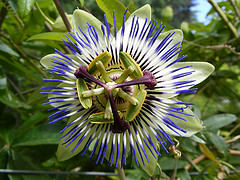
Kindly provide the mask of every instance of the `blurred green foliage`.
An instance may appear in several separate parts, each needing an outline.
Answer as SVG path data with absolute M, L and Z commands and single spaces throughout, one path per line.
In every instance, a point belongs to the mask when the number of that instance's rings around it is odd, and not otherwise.
M 46 119 L 49 115 L 47 110 L 49 107 L 41 105 L 47 97 L 39 94 L 42 83 L 41 79 L 47 76 L 41 69 L 39 62 L 40 58 L 48 54 L 53 53 L 55 48 L 66 51 L 60 40 L 66 30 L 55 6 L 53 1 L 45 0 L 1 0 L 0 5 L 0 126 L 0 169 L 15 169 L 61 171 L 103 171 L 114 172 L 115 168 L 110 168 L 105 165 L 101 166 L 96 166 L 93 161 L 89 160 L 89 154 L 82 157 L 78 156 L 63 162 L 58 161 L 55 154 L 57 147 L 59 135 L 57 132 L 62 128 L 64 124 L 47 125 Z M 193 109 L 203 122 L 205 129 L 191 138 L 177 138 L 180 143 L 178 148 L 182 153 L 182 159 L 175 159 L 173 155 L 163 153 L 159 160 L 162 171 L 161 175 L 163 179 L 175 178 L 186 179 L 240 179 L 236 172 L 240 170 L 240 122 L 239 118 L 240 112 L 240 85 L 239 81 L 240 71 L 240 40 L 239 36 L 240 28 L 240 0 L 218 1 L 218 5 L 238 34 L 234 34 L 225 21 L 213 7 L 209 12 L 208 17 L 209 21 L 204 24 L 196 21 L 189 8 L 193 6 L 195 1 L 185 0 L 178 1 L 150 0 L 143 2 L 150 4 L 154 11 L 154 16 L 161 23 L 161 14 L 167 6 L 173 8 L 174 16 L 164 21 L 168 29 L 173 27 L 182 28 L 184 32 L 183 53 L 188 55 L 185 61 L 206 61 L 212 63 L 216 69 L 213 75 L 206 81 L 198 86 L 199 90 L 196 94 L 182 97 L 183 100 L 197 103 Z M 100 20 L 103 16 L 102 8 L 107 15 L 115 7 L 107 3 L 99 3 L 102 1 L 74 1 L 62 0 L 61 3 L 66 13 L 71 14 L 76 7 L 92 12 Z M 12 175 L 0 174 L 0 179 L 22 180 L 35 179 L 78 179 L 80 176 L 46 175 Z M 126 167 L 125 171 L 128 179 L 149 179 L 148 175 L 137 166 L 132 169 Z M 144 4 L 139 0 L 131 1 L 125 0 L 121 2 L 114 0 L 114 4 L 121 4 L 128 7 L 130 12 Z M 83 176 L 80 179 L 102 179 L 105 177 Z M 159 176 L 161 171 L 157 168 L 155 172 L 155 178 Z M 115 17 L 122 17 L 121 10 Z M 112 176 L 105 179 L 118 179 Z

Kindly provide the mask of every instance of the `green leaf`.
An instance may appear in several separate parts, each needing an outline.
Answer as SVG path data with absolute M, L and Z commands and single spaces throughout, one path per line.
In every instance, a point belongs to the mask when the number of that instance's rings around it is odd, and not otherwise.
M 218 161 L 213 153 L 207 146 L 208 145 L 203 144 L 199 144 L 200 149 L 203 154 L 218 165 L 220 165 L 219 161 Z
M 46 156 L 46 153 L 44 152 L 48 152 L 46 146 L 44 150 L 42 147 L 42 151 L 36 151 L 35 149 L 31 150 L 23 149 L 18 148 L 17 150 L 13 150 L 12 149 L 11 154 L 8 160 L 8 165 L 7 169 L 20 170 L 25 170 L 30 171 L 32 170 L 41 171 L 45 170 L 41 167 L 41 159 L 43 159 L 42 157 Z M 50 180 L 53 178 L 52 177 L 46 174 L 27 174 L 21 173 L 23 174 L 8 174 L 9 179 L 12 180 Z
M 183 169 L 188 163 L 187 161 L 174 159 L 175 158 L 166 157 L 162 157 L 160 158 L 159 159 L 159 163 L 161 167 L 162 170 L 173 170 L 175 167 L 176 164 L 176 168 L 179 169 Z
M 14 12 L 15 14 L 17 11 L 17 7 L 18 9 L 17 4 L 18 2 L 15 0 L 8 0 L 9 5 L 12 9 Z
M 191 180 L 191 177 L 188 171 L 184 169 L 185 170 L 181 170 L 177 172 L 177 177 L 181 179 L 182 180 Z
M 206 135 L 208 138 L 214 145 L 218 150 L 218 151 L 222 153 L 226 153 L 228 150 L 228 146 L 225 141 L 223 137 L 221 136 L 219 136 L 211 132 L 206 132 Z
M 5 77 L 1 78 L 0 79 L 0 90 L 4 90 L 7 89 L 7 78 Z
M 2 56 L 0 54 L 0 64 L 2 67 L 4 69 L 10 73 L 21 76 L 21 77 L 25 78 L 29 78 L 29 79 L 34 81 L 37 82 L 41 81 L 41 77 L 37 73 L 33 73 L 33 71 L 29 68 L 25 68 L 21 62 L 16 60 L 12 60 L 11 58 Z
M 223 127 L 228 125 L 237 120 L 237 116 L 233 114 L 229 114 L 225 113 L 227 114 L 220 114 L 214 115 L 210 117 L 203 121 L 203 125 L 206 126 L 206 130 L 210 131 L 214 131 L 219 129 Z
M 41 125 L 33 128 L 28 131 L 24 134 L 15 140 L 13 145 L 14 147 L 23 146 L 32 146 L 50 144 L 58 144 L 58 143 L 60 136 L 58 132 L 61 130 L 61 126 L 45 124 L 46 125 Z
M 34 128 L 35 125 L 43 120 L 47 117 L 46 114 L 45 114 L 41 112 L 36 112 L 38 113 L 33 114 L 30 118 L 24 121 L 24 122 L 16 132 L 15 135 L 16 137 L 19 136 L 23 135 L 25 132 L 33 128 Z
M 35 2 L 35 0 L 18 0 L 17 3 L 18 1 L 17 6 L 18 4 L 18 10 L 20 17 L 24 17 L 29 14 Z
M 20 101 L 19 101 L 18 97 L 16 97 L 9 89 L 1 90 L 0 88 L 0 103 L 1 101 L 4 105 L 5 104 L 10 107 L 15 108 L 20 108 L 22 107 L 27 109 L 31 107 L 26 104 Z
M 5 149 L 1 149 L 0 152 L 0 169 L 6 169 L 7 168 L 8 156 L 8 151 Z M 7 179 L 7 178 L 6 174 L 2 173 L 0 173 L 0 179 Z
M 3 148 L 3 149 L 0 150 L 0 169 L 5 169 L 7 165 L 8 153 L 8 151 L 7 150 Z M 0 174 L 1 176 L 1 172 Z
M 202 144 L 206 144 L 206 142 L 202 139 L 195 135 L 191 136 L 190 139 L 194 141 Z
M 118 0 L 96 0 L 97 4 L 99 7 L 106 15 L 109 24 L 114 25 L 113 22 L 113 11 L 115 12 L 115 16 L 117 28 L 119 30 L 121 28 L 123 20 L 123 15 L 126 10 L 126 8 L 122 2 Z M 126 20 L 130 15 L 129 10 L 126 15 Z
M 62 41 L 62 39 L 60 39 L 65 37 L 65 34 L 68 34 L 68 32 L 47 32 L 45 33 L 36 34 L 27 39 L 27 41 L 38 40 L 49 40 Z
M 84 0 L 79 0 L 80 6 L 83 7 L 84 5 Z
M 7 53 L 13 56 L 19 57 L 19 54 L 16 52 L 10 47 L 4 43 L 0 41 L 0 51 Z

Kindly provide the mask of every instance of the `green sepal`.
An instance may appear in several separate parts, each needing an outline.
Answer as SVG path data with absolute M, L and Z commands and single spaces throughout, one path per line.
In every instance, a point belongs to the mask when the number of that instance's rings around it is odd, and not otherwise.
M 54 107 L 62 106 L 63 105 L 67 103 L 65 102 L 59 102 L 55 103 L 51 103 L 50 105 Z M 69 84 L 63 83 L 61 83 L 56 86 L 58 87 L 76 87 L 74 86 Z M 49 98 L 59 97 L 59 95 L 53 94 L 49 94 L 48 97 Z M 59 109 L 60 110 L 65 108 L 63 107 L 61 107 L 57 109 Z M 75 97 L 75 95 L 70 95 L 72 96 L 67 96 L 70 97 Z M 59 91 L 57 90 L 51 90 L 51 92 L 55 91 Z
M 56 154 L 58 160 L 60 161 L 64 161 L 69 159 L 75 156 L 81 152 L 86 145 L 87 143 L 88 138 L 96 131 L 96 127 L 98 126 L 94 126 L 88 134 L 86 134 L 86 133 L 89 128 L 86 128 L 82 133 L 82 134 L 77 137 L 70 145 L 66 146 L 68 144 L 62 144 L 66 141 L 64 141 L 68 136 L 65 137 L 60 140 Z M 88 110 L 81 112 L 80 112 L 70 117 L 69 121 L 68 119 L 68 124 L 75 120 L 84 114 Z M 75 126 L 80 124 L 81 122 L 81 120 L 80 120 L 75 123 L 67 128 L 66 128 L 62 134 L 63 135 L 67 133 Z M 74 147 L 76 146 L 78 142 L 82 137 L 84 135 L 86 135 L 86 136 L 83 141 L 79 144 L 77 148 L 73 151 Z M 96 134 L 96 136 L 97 138 L 100 130 L 100 129 L 101 128 L 99 128 Z M 82 127 L 87 126 L 88 121 L 82 125 Z M 86 116 L 83 116 L 82 119 L 86 118 Z M 76 132 L 72 135 L 74 136 L 77 132 Z
M 105 43 L 104 42 L 103 36 L 101 36 L 102 32 L 101 28 L 102 24 L 103 23 L 91 14 L 83 10 L 77 9 L 76 9 L 73 14 L 72 20 L 72 24 L 74 33 L 79 32 L 79 28 L 86 34 L 88 34 L 88 28 L 89 28 L 88 24 L 92 25 L 96 31 L 99 36 L 100 45 L 101 44 Z M 81 33 L 79 33 L 79 36 L 84 40 L 86 40 L 85 36 Z M 105 29 L 105 26 L 104 27 Z
M 140 162 L 140 166 L 149 176 L 153 176 L 155 172 L 157 165 L 158 159 L 158 155 L 154 155 L 157 157 L 155 159 L 154 157 L 151 153 L 146 145 L 144 147 L 146 152 L 148 156 L 149 162 L 145 161 L 145 163 L 143 166 L 142 162 Z M 141 161 L 141 159 L 142 158 L 138 155 L 137 154 L 139 161 Z
M 194 81 L 193 85 L 188 87 L 189 88 L 200 83 L 210 76 L 213 72 L 215 68 L 214 67 L 212 64 L 205 62 L 179 62 L 177 63 L 176 63 L 162 71 L 162 74 L 166 73 L 164 72 L 169 72 L 176 69 L 186 66 L 191 66 L 187 68 L 187 70 L 188 72 L 193 71 L 193 73 L 187 76 L 182 77 L 174 81 L 185 81 L 194 80 Z M 171 98 L 178 95 L 177 93 L 175 94 L 171 94 L 163 94 L 155 95 L 162 98 Z M 155 91 L 165 91 L 160 89 L 158 90 L 152 90 Z
M 99 124 L 112 123 L 114 122 L 113 118 L 107 119 L 104 118 L 104 114 L 106 113 L 103 112 L 98 112 L 100 113 L 95 113 L 90 115 L 89 118 L 88 118 L 91 123 L 95 124 Z
M 142 137 L 140 135 L 138 139 L 137 136 L 137 135 L 133 129 L 131 130 L 133 137 L 133 141 L 135 149 L 135 153 L 136 153 L 137 160 L 140 166 L 149 176 L 153 176 L 155 172 L 157 165 L 158 160 L 158 156 L 151 146 L 150 145 L 148 146 L 152 148 L 151 149 L 151 151 L 148 148 L 144 142 Z M 152 133 L 150 133 L 151 139 L 153 140 L 153 144 L 156 146 L 157 146 L 156 139 Z M 146 152 L 147 158 L 142 150 L 139 140 L 138 140 L 140 137 L 142 144 L 142 145 L 145 152 Z M 144 139 L 148 139 L 147 138 L 144 134 Z M 136 146 L 140 146 L 140 148 L 136 148 L 138 147 Z M 152 154 L 153 153 L 155 156 L 155 158 Z M 138 142 L 138 145 L 137 144 L 136 142 Z M 132 126 L 131 128 L 133 128 Z M 140 154 L 141 152 L 141 156 Z
M 51 61 L 52 61 L 52 58 L 58 57 L 62 58 L 63 57 L 57 54 L 49 54 L 45 56 L 40 60 L 40 64 L 44 67 L 46 68 L 53 67 L 52 63 L 53 64 Z M 82 62 L 79 58 L 72 54 L 65 54 L 66 56 L 70 58 L 83 65 L 85 65 L 84 62 Z M 61 62 L 66 63 L 66 62 L 58 58 L 56 59 Z
M 136 79 L 139 78 L 143 76 L 143 74 L 140 67 L 139 66 L 135 61 L 128 53 L 124 52 L 121 52 L 119 53 L 120 59 L 126 69 L 129 69 L 127 68 L 131 67 L 135 70 L 129 75 L 132 79 Z
M 134 16 L 138 17 L 138 22 L 140 26 L 139 26 L 140 28 L 142 24 L 143 25 L 147 17 L 148 21 L 152 20 L 151 19 L 151 6 L 148 4 L 146 4 L 135 11 L 129 16 L 125 23 L 125 27 L 128 28 L 130 28 L 132 23 L 132 19 Z M 122 28 L 117 32 L 120 34 L 119 32 L 123 31 L 122 30 Z
M 110 53 L 106 51 L 100 54 L 95 58 L 92 60 L 88 67 L 88 72 L 91 74 L 95 75 L 98 71 L 98 69 L 96 63 L 100 61 L 101 61 L 105 68 L 106 66 L 107 68 L 108 63 L 111 61 L 112 57 Z
M 152 48 L 155 49 L 155 47 L 157 47 L 169 33 L 174 33 L 171 38 L 171 41 L 168 42 L 170 42 L 168 46 L 169 48 L 174 46 L 175 45 L 180 42 L 179 47 L 180 45 L 183 40 L 183 33 L 181 29 L 175 29 L 173 30 L 172 30 L 161 33 L 160 34 L 157 39 Z M 168 62 L 169 64 L 178 58 L 178 55 L 176 55 L 172 57 Z M 161 54 L 167 53 L 166 52 L 170 49 L 166 48 L 162 50 Z
M 189 137 L 195 134 L 203 129 L 202 122 L 190 109 L 189 107 L 185 109 L 183 109 L 183 113 L 189 114 L 190 115 L 186 115 L 182 114 L 181 117 L 185 119 L 186 121 L 183 120 L 172 116 L 167 115 L 176 125 L 180 127 L 186 131 L 185 133 L 179 130 L 175 129 L 182 137 Z M 166 126 L 165 127 L 164 123 L 162 127 L 167 134 L 175 136 L 180 136 L 174 132 Z M 171 106 L 179 108 L 184 107 L 181 105 L 173 105 Z M 176 100 L 174 97 L 173 100 Z M 188 116 L 191 115 L 193 116 Z
M 135 118 L 139 113 L 145 100 L 147 94 L 146 90 L 142 89 L 140 89 L 138 93 L 136 95 L 136 99 L 138 100 L 138 104 L 134 105 L 130 104 L 127 111 L 125 120 L 128 122 L 130 122 L 134 120 Z
M 92 98 L 90 97 L 83 97 L 83 96 L 82 92 L 88 90 L 89 90 L 87 85 L 85 81 L 83 79 L 79 78 L 76 81 L 76 85 L 77 89 L 78 97 L 81 104 L 85 109 L 88 109 L 92 107 Z
M 67 32 L 68 31 L 60 15 L 58 18 L 57 16 L 57 18 L 52 26 L 53 27 L 53 31 Z M 65 13 L 68 20 L 72 28 L 72 14 L 69 14 L 69 15 Z
M 109 23 L 110 24 L 113 26 L 114 26 L 113 19 L 113 11 L 115 12 L 115 16 L 117 29 L 121 29 L 120 28 L 122 25 L 123 20 L 123 16 L 122 16 L 126 10 L 126 8 L 122 2 L 118 0 L 96 0 L 96 2 L 100 9 L 105 13 Z M 127 19 L 130 15 L 130 13 L 128 10 L 126 13 L 126 17 Z

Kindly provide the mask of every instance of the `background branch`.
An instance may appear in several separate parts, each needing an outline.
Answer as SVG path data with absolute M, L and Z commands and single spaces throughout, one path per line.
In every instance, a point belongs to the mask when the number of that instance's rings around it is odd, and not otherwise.
M 233 0 L 229 0 L 230 3 L 234 9 L 235 12 L 238 17 L 240 18 L 240 10 L 236 4 L 237 3 Z
M 1 26 L 4 21 L 8 11 L 7 8 L 7 0 L 3 0 L 3 7 L 1 8 L 0 15 L 0 29 L 1 27 Z
M 60 0 L 54 0 L 54 2 L 60 15 L 61 16 L 64 23 L 66 27 L 69 32 L 72 32 L 72 29 L 69 21 L 59 1 Z
M 190 41 L 185 40 L 183 41 L 194 46 L 200 47 L 201 48 L 210 49 L 217 50 L 226 49 L 230 50 L 233 54 L 238 55 L 240 55 L 240 52 L 237 52 L 235 49 L 235 47 L 233 47 L 230 45 L 229 45 L 226 43 L 221 44 L 217 45 L 208 45 L 206 46 L 198 44 L 195 43 Z
M 214 0 L 208 0 L 208 1 L 213 7 L 217 12 L 219 15 L 227 25 L 237 39 L 239 37 L 237 29 L 233 26 L 233 24 L 229 21 L 227 17 L 220 7 L 219 7 L 217 3 L 214 2 Z

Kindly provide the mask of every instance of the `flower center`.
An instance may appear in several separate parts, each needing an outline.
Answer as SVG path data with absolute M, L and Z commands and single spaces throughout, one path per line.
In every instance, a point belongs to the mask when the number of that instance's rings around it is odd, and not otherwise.
M 133 121 L 137 115 L 140 111 L 145 99 L 146 95 L 146 86 L 151 89 L 158 83 L 155 78 L 150 72 L 146 70 L 143 73 L 140 68 L 132 58 L 129 54 L 122 52 L 119 54 L 121 63 L 117 65 L 112 66 L 108 66 L 108 65 L 112 58 L 110 53 L 104 52 L 99 55 L 90 63 L 88 67 L 84 66 L 79 67 L 74 74 L 78 79 L 77 83 L 78 94 L 80 102 L 84 107 L 88 108 L 91 106 L 92 96 L 94 103 L 99 110 L 99 112 L 92 114 L 89 118 L 92 123 L 112 123 L 112 132 L 117 133 L 122 133 L 129 129 L 129 125 L 128 122 Z

